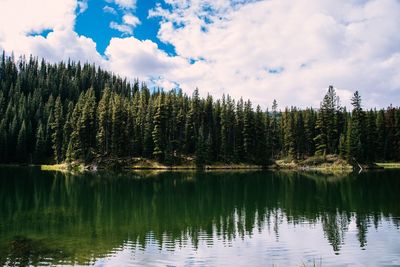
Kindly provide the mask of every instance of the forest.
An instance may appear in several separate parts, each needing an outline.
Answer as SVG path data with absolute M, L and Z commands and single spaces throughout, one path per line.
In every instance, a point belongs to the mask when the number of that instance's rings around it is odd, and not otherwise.
M 216 100 L 210 95 L 200 98 L 198 88 L 190 96 L 177 89 L 168 91 L 159 88 L 151 89 L 136 79 L 132 82 L 92 64 L 69 61 L 54 64 L 33 57 L 16 59 L 3 53 L 0 61 L 0 163 L 22 163 L 31 164 L 73 162 L 90 162 L 99 157 L 139 157 L 156 160 L 167 165 L 179 164 L 183 159 L 192 159 L 199 165 L 217 163 L 251 163 L 265 166 L 278 159 L 302 160 L 313 156 L 335 154 L 346 160 L 355 159 L 360 162 L 391 161 L 400 161 L 400 108 L 391 105 L 385 109 L 364 110 L 360 95 L 357 90 L 351 99 L 352 111 L 342 106 L 333 86 L 329 86 L 319 108 L 298 109 L 294 106 L 280 109 L 277 102 L 271 98 L 272 110 L 264 110 L 259 106 L 254 107 L 250 100 L 234 99 L 228 95 Z

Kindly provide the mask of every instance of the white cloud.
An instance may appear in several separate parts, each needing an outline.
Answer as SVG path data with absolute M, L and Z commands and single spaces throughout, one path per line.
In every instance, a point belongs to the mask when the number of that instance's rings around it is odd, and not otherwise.
M 77 61 L 93 62 L 99 65 L 103 65 L 103 60 L 96 50 L 96 44 L 92 39 L 82 36 L 78 36 L 74 31 L 68 30 L 64 30 L 60 31 L 56 31 L 49 33 L 47 37 L 45 38 L 41 36 L 33 36 L 24 38 L 24 44 L 26 47 L 22 50 L 30 50 L 30 53 L 48 60 L 54 62 L 61 60 L 65 61 L 69 59 Z
M 116 4 L 120 7 L 126 9 L 134 9 L 136 6 L 136 0 L 107 0 L 105 1 L 109 3 L 114 3 Z
M 169 57 L 166 53 L 161 51 L 154 42 L 148 40 L 144 41 L 141 41 L 133 37 L 127 38 L 112 38 L 109 45 L 106 50 L 105 53 L 108 59 L 108 67 L 121 75 L 133 78 L 138 77 L 143 80 L 154 79 L 166 80 L 168 76 L 172 76 L 175 70 L 187 68 L 189 64 L 184 60 L 178 57 Z
M 62 1 L 46 0 L 24 1 L 26 0 L 0 0 L 0 9 L 3 11 L 0 17 L 0 49 L 10 52 L 12 51 L 17 55 L 26 55 L 33 54 L 34 56 L 43 57 L 52 62 L 70 59 L 94 62 L 98 64 L 103 64 L 101 56 L 96 52 L 96 44 L 89 38 L 76 34 L 73 29 L 76 17 L 76 12 L 83 12 L 86 7 L 85 5 L 86 1 L 66 0 Z M 52 30 L 46 37 L 38 35 L 34 36 L 30 33 L 40 33 L 44 30 Z
M 270 105 L 273 99 L 277 98 L 281 105 L 318 106 L 328 85 L 332 84 L 339 88 L 338 93 L 346 99 L 355 90 L 360 90 L 366 106 L 384 106 L 400 96 L 400 74 L 395 70 L 399 70 L 400 36 L 396 33 L 400 22 L 400 2 L 395 0 L 351 1 L 337 1 L 301 0 L 295 2 L 286 0 L 254 1 L 248 4 L 237 0 L 235 5 L 228 1 L 185 0 L 177 1 L 170 0 L 173 10 L 164 10 L 159 7 L 150 12 L 150 16 L 160 15 L 163 19 L 159 33 L 160 39 L 175 46 L 178 56 L 185 58 L 204 59 L 188 67 L 171 72 L 170 80 L 178 83 L 187 91 L 191 91 L 197 86 L 204 91 L 209 91 L 215 95 L 229 93 L 236 97 L 242 96 L 253 99 L 264 106 Z M 270 73 L 280 68 L 282 73 Z M 341 100 L 348 104 L 348 99 Z
M 100 56 L 92 39 L 74 33 L 76 13 L 84 11 L 86 1 L 70 0 L 61 1 L 47 0 L 0 0 L 0 8 L 3 12 L 0 18 L 0 48 L 20 54 L 33 54 L 54 61 L 70 59 L 92 61 L 129 78 L 138 77 L 168 89 L 178 85 L 189 93 L 198 86 L 203 94 L 209 92 L 218 97 L 227 92 L 236 98 L 243 96 L 265 107 L 270 106 L 273 99 L 277 99 L 280 107 L 293 105 L 318 107 L 328 85 L 333 84 L 344 103 L 348 104 L 352 91 L 359 90 L 364 101 L 364 107 L 384 107 L 391 103 L 396 104 L 400 96 L 400 38 L 397 30 L 400 23 L 400 2 L 396 0 L 340 0 L 336 1 L 320 0 L 300 0 L 295 2 L 287 0 L 250 1 L 238 0 L 166 0 L 173 8 L 164 10 L 160 6 L 150 12 L 149 16 L 161 16 L 159 39 L 175 46 L 176 56 L 169 56 L 152 41 L 140 41 L 133 37 L 125 38 L 113 38 L 106 50 L 106 59 Z M 123 15 L 120 23 L 114 22 L 111 26 L 128 35 L 132 35 L 134 28 L 141 22 L 132 14 L 136 1 L 108 0 L 118 5 Z M 39 33 L 46 29 L 53 30 L 46 37 L 29 35 L 33 32 Z M 105 8 L 105 12 L 114 12 Z
M 110 28 L 111 28 L 120 32 L 124 35 L 131 35 L 133 34 L 133 30 L 131 26 L 129 25 L 123 24 L 119 24 L 116 22 L 113 21 L 109 23 Z
M 125 14 L 122 19 L 125 24 L 130 25 L 134 27 L 140 24 L 140 20 L 135 16 L 131 14 Z
M 110 28 L 114 29 L 121 32 L 124 35 L 132 35 L 135 27 L 140 24 L 140 20 L 135 16 L 130 13 L 126 13 L 128 14 L 123 15 L 122 19 L 122 23 L 120 24 L 114 21 L 110 22 Z
M 78 6 L 78 13 L 80 14 L 86 11 L 88 7 L 88 0 L 82 0 L 77 2 Z
M 112 7 L 108 6 L 104 6 L 103 11 L 103 12 L 108 13 L 115 15 L 117 15 L 117 11 Z
M 34 1 L 20 0 L 0 0 L 0 9 L 2 13 L 0 17 L 0 32 L 11 37 L 9 39 L 16 35 L 28 33 L 33 31 L 38 32 L 42 31 L 44 29 L 72 29 L 75 18 L 75 11 L 77 7 L 77 1 L 73 0 L 58 1 L 50 0 L 38 0 Z

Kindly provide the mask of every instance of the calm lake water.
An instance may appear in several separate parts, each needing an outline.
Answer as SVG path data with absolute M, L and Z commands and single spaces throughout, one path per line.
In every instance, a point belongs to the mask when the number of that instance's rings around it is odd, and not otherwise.
M 75 175 L 41 171 L 34 168 L 1 168 L 0 169 L 0 265 L 84 265 L 107 266 L 314 266 L 363 266 L 400 265 L 400 171 L 381 171 L 347 175 L 326 175 L 314 173 L 279 172 L 213 172 L 209 173 L 179 172 L 106 173 Z

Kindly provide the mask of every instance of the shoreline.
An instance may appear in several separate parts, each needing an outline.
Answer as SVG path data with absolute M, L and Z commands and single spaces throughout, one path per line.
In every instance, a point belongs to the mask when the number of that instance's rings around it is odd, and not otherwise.
M 236 164 L 222 165 L 207 165 L 203 167 L 189 166 L 181 166 L 177 165 L 173 166 L 127 166 L 120 168 L 109 168 L 90 165 L 85 165 L 81 164 L 77 166 L 73 166 L 65 164 L 58 164 L 54 165 L 36 165 L 44 171 L 80 172 L 90 171 L 91 172 L 112 170 L 131 171 L 207 171 L 277 171 L 291 171 L 310 172 L 314 171 L 321 172 L 350 172 L 354 171 L 353 166 L 333 166 L 329 165 L 319 166 L 308 166 L 284 167 L 274 164 L 269 166 Z M 378 168 L 364 168 L 364 170 L 372 170 L 385 169 L 380 167 Z
M 242 163 L 232 164 L 224 164 L 220 163 L 205 165 L 200 167 L 193 164 L 169 165 L 165 165 L 155 161 L 144 159 L 142 159 L 132 164 L 128 164 L 122 161 L 115 165 L 108 164 L 104 162 L 100 164 L 93 163 L 89 164 L 78 162 L 55 164 L 18 164 L 14 163 L 8 164 L 0 164 L 0 166 L 15 167 L 38 167 L 43 171 L 81 172 L 87 171 L 92 172 L 108 170 L 141 171 L 151 170 L 158 171 L 254 171 L 269 170 L 273 171 L 280 170 L 299 171 L 338 172 L 351 172 L 356 170 L 353 166 L 343 161 L 324 162 L 320 164 L 311 164 L 307 165 L 306 162 L 287 162 L 284 160 L 276 160 L 273 164 L 266 166 Z M 375 163 L 362 166 L 363 170 L 396 169 L 400 169 L 400 162 L 393 162 L 391 163 Z

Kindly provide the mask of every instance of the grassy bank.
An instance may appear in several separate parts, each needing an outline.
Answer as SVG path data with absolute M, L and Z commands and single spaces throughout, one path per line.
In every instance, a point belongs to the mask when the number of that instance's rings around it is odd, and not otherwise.
M 104 158 L 98 159 L 89 164 L 84 164 L 80 162 L 76 162 L 50 165 L 41 165 L 41 169 L 45 171 L 70 171 L 75 172 L 92 171 L 112 169 L 139 170 L 227 170 L 246 170 L 277 169 L 303 171 L 339 172 L 340 171 L 349 172 L 353 170 L 353 166 L 346 161 L 335 155 L 329 155 L 325 156 L 316 156 L 301 160 L 281 159 L 268 166 L 242 163 L 220 163 L 208 164 L 201 167 L 196 166 L 194 159 L 182 161 L 178 164 L 169 165 L 161 163 L 155 160 L 142 158 Z M 377 163 L 375 164 L 361 165 L 363 170 L 384 168 L 387 169 L 400 169 L 400 163 Z
M 86 170 L 91 171 L 111 169 L 140 170 L 196 170 L 200 169 L 205 170 L 250 170 L 273 169 L 306 170 L 351 170 L 352 166 L 341 160 L 336 157 L 329 157 L 321 158 L 313 157 L 302 161 L 278 160 L 273 164 L 266 166 L 244 163 L 220 163 L 208 164 L 200 167 L 196 165 L 194 159 L 187 159 L 183 160 L 178 164 L 173 164 L 169 165 L 161 163 L 155 160 L 142 158 L 99 158 L 89 164 L 85 164 L 77 162 L 51 165 L 42 165 L 40 169 L 47 171 L 72 171 L 81 172 Z
M 335 155 L 328 155 L 326 156 L 315 156 L 302 160 L 298 160 L 282 159 L 275 162 L 277 168 L 282 169 L 302 170 L 319 171 L 353 171 L 353 166 L 346 161 L 342 159 Z
M 86 166 L 84 164 L 78 163 L 72 162 L 74 163 L 51 164 L 53 165 L 40 165 L 41 170 L 44 171 L 53 171 L 72 172 L 82 172 L 86 170 Z
M 377 163 L 375 164 L 385 169 L 400 169 L 400 162 L 393 162 L 391 163 Z
M 205 165 L 201 167 L 197 166 L 192 162 L 187 162 L 183 164 L 175 165 L 166 165 L 153 160 L 142 159 L 132 165 L 131 165 L 130 169 L 139 170 L 194 170 L 198 169 L 211 170 L 226 170 L 249 169 L 263 169 L 264 167 L 260 165 L 242 164 L 228 164 L 218 163 Z

